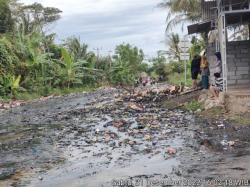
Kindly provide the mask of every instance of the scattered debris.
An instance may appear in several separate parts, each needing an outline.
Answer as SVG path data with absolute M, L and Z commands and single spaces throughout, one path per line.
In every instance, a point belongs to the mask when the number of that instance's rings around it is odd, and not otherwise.
M 235 141 L 230 141 L 229 140 L 228 145 L 232 147 L 233 146 L 235 146 Z
M 144 138 L 145 141 L 151 141 L 152 137 L 149 135 L 145 135 Z
M 26 103 L 23 101 L 11 101 L 9 102 L 0 102 L 0 109 L 7 110 L 8 109 L 17 107 L 22 105 Z
M 111 139 L 110 135 L 106 134 L 105 135 L 104 141 L 107 142 L 109 142 Z
M 56 107 L 58 111 L 54 111 L 53 105 L 57 105 L 59 101 L 39 102 L 24 108 L 26 110 L 22 114 L 21 122 L 18 121 L 20 115 L 19 108 L 8 115 L 3 114 L 0 131 L 0 135 L 4 136 L 9 133 L 14 137 L 0 142 L 1 151 L 0 155 L 3 159 L 3 163 L 13 161 L 9 154 L 15 155 L 25 153 L 26 165 L 32 165 L 32 167 L 46 170 L 57 165 L 60 171 L 58 157 L 62 152 L 66 152 L 65 160 L 70 159 L 77 160 L 76 165 L 71 166 L 77 171 L 79 163 L 89 166 L 80 171 L 83 177 L 90 177 L 93 171 L 103 171 L 107 168 L 118 167 L 116 168 L 135 166 L 143 167 L 150 173 L 151 168 L 157 168 L 152 174 L 152 178 L 158 176 L 157 171 L 158 167 L 168 167 L 167 160 L 162 163 L 162 152 L 166 158 L 177 159 L 185 159 L 189 161 L 184 167 L 196 164 L 195 168 L 208 158 L 212 160 L 214 154 L 207 151 L 217 146 L 222 149 L 235 151 L 239 146 L 235 146 L 238 138 L 228 136 L 220 143 L 227 131 L 229 126 L 224 120 L 219 120 L 215 123 L 205 121 L 201 121 L 189 112 L 178 109 L 167 109 L 161 105 L 161 97 L 167 97 L 180 92 L 183 88 L 168 86 L 158 88 L 146 88 L 142 90 L 137 89 L 134 93 L 124 93 L 122 91 L 114 97 L 110 94 L 103 94 L 101 89 L 97 95 L 92 94 L 88 97 L 85 95 L 90 101 L 83 101 L 81 94 L 78 99 L 65 99 L 67 103 Z M 13 164 L 15 168 L 23 165 L 23 161 L 19 160 Z M 46 181 L 40 176 L 36 175 L 35 178 Z M 233 130 L 233 133 L 239 133 L 241 129 Z M 195 163 L 189 160 L 194 156 Z M 152 101 L 157 97 L 160 99 L 155 102 Z M 11 120 L 15 118 L 17 126 Z M 182 175 L 181 171 L 173 174 Z M 126 175 L 130 175 L 128 168 Z M 14 125 L 3 126 L 6 124 L 14 124 Z M 193 170 L 192 172 L 199 172 L 199 170 Z M 199 142 L 202 137 L 204 142 Z M 199 151 L 203 147 L 205 151 Z M 148 163 L 144 165 L 139 165 L 142 163 Z M 228 139 L 236 141 L 227 141 Z M 204 124 L 203 128 L 199 127 Z
M 225 128 L 225 125 L 224 124 L 220 124 L 219 126 L 218 124 L 218 128 Z
M 152 141 L 152 145 L 154 146 L 157 145 L 157 141 Z
M 235 145 L 235 141 L 231 141 L 223 140 L 221 141 L 221 145 L 225 146 L 234 147 Z
M 55 95 L 51 95 L 46 97 L 42 97 L 38 100 L 41 101 L 46 101 L 50 99 L 55 97 Z
M 180 91 L 180 87 L 178 86 L 171 86 L 169 90 L 170 94 L 173 94 L 171 95 L 176 94 Z
M 124 126 L 127 122 L 124 120 L 115 120 L 117 121 L 113 121 L 112 124 L 113 126 L 119 129 L 120 128 Z
M 203 111 L 201 109 L 197 109 L 195 113 L 199 113 Z
M 144 110 L 143 107 L 138 104 L 134 103 L 129 103 L 128 106 L 130 109 L 137 111 L 143 111 Z
M 166 149 L 166 153 L 168 153 L 170 155 L 174 155 L 178 152 L 177 151 L 175 148 L 169 147 Z
M 132 146 L 136 144 L 136 141 L 133 141 L 131 140 L 127 143 Z

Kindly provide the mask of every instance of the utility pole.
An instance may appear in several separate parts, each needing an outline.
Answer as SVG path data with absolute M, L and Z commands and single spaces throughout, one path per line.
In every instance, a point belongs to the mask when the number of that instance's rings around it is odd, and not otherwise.
M 112 55 L 112 50 L 109 50 L 108 53 L 109 60 L 110 66 L 110 70 L 112 66 L 112 60 L 111 53 Z
M 179 42 L 180 53 L 181 51 L 180 56 L 180 60 L 184 61 L 185 65 L 185 87 L 187 84 L 187 62 L 189 59 L 190 58 L 189 49 L 191 45 L 189 41 L 186 39 L 185 39 Z
M 96 51 L 97 59 L 99 62 L 100 55 L 100 51 L 103 49 L 98 47 L 96 48 L 92 49 Z

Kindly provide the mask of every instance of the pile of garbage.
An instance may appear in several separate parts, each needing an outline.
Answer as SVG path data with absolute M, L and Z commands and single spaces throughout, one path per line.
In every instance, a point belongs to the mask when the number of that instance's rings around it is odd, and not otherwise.
M 16 101 L 18 100 L 14 100 L 9 102 L 0 101 L 0 110 L 7 110 L 8 109 L 17 107 L 22 105 L 26 102 L 24 101 L 20 101 L 22 100 Z
M 153 101 L 160 101 L 164 98 L 166 98 L 168 99 L 180 94 L 189 89 L 188 87 L 181 86 L 177 86 L 166 84 L 154 84 L 156 85 L 144 86 L 140 86 L 133 89 L 126 89 L 127 93 L 127 96 L 125 93 L 125 101 L 127 97 L 127 100 L 144 101 L 150 100 Z

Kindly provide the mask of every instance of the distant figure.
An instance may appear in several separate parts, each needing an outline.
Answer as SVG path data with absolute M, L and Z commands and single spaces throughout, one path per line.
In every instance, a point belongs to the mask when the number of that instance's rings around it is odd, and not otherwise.
M 221 78 L 220 73 L 216 73 L 214 74 L 215 78 L 215 84 L 211 86 L 210 87 L 210 92 L 212 93 L 213 97 L 219 98 L 217 97 L 219 97 L 219 93 L 223 91 L 223 78 Z
M 163 82 L 164 81 L 164 77 L 165 76 L 161 75 L 159 77 L 159 82 Z
M 201 59 L 201 67 L 200 65 L 202 80 L 202 88 L 205 89 L 209 89 L 209 78 L 210 74 L 209 65 L 208 61 L 205 55 L 203 55 Z
M 222 71 L 222 62 L 221 53 L 220 52 L 216 52 L 215 54 L 216 58 L 215 67 L 214 66 L 215 70 L 215 73 L 219 73 L 221 77 Z
M 151 78 L 151 85 L 155 85 L 156 83 L 156 79 L 155 78 Z
M 140 84 L 143 84 L 141 85 L 146 86 L 148 82 L 148 77 L 147 73 L 143 72 L 140 74 L 139 80 Z
M 200 63 L 201 59 L 200 56 L 196 55 L 195 55 L 191 63 L 191 69 L 192 83 L 192 87 L 193 89 L 197 88 L 197 81 L 198 75 L 200 72 Z

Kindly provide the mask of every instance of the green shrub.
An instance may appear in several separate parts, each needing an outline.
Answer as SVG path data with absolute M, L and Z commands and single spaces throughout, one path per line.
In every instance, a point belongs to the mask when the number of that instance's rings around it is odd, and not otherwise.
M 192 112 L 199 110 L 197 109 L 202 109 L 203 108 L 202 104 L 195 100 L 194 100 L 190 102 L 188 102 L 188 103 L 184 105 L 184 108 L 189 111 L 194 111 Z
M 7 44 L 5 40 L 0 40 L 0 74 L 3 75 L 9 73 L 14 73 L 18 60 L 16 56 L 13 52 L 9 45 Z

